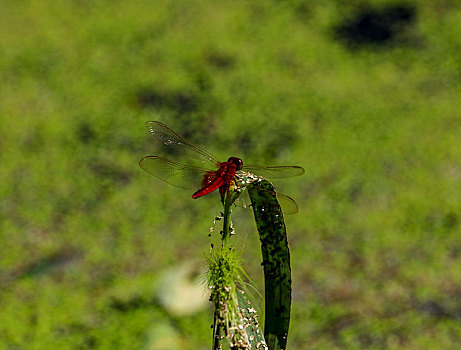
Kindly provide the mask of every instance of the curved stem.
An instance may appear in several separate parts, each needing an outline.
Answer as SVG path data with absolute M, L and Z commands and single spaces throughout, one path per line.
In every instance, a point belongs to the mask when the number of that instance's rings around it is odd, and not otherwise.
M 278 350 L 286 348 L 290 320 L 292 292 L 291 287 L 291 278 L 290 255 L 287 238 L 287 234 L 282 211 L 277 199 L 276 193 L 271 183 L 266 180 L 262 180 L 257 183 L 253 183 L 248 186 L 249 193 L 252 204 L 258 231 L 260 236 L 265 280 L 265 318 L 264 337 L 270 350 Z

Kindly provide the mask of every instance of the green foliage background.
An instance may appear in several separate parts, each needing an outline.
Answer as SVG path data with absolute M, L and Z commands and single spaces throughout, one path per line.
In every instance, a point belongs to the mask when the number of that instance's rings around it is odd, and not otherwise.
M 153 349 L 150 335 L 171 324 L 175 341 L 189 349 L 208 349 L 211 345 L 211 309 L 185 317 L 171 317 L 151 296 L 159 271 L 178 262 L 202 258 L 210 243 L 207 234 L 212 218 L 220 209 L 217 195 L 194 201 L 187 192 L 173 188 L 141 171 L 137 163 L 142 156 L 163 152 L 143 125 L 146 120 L 159 120 L 219 157 L 239 156 L 249 163 L 302 165 L 307 174 L 283 183 L 283 191 L 296 198 L 301 212 L 286 219 L 291 250 L 294 294 L 288 349 L 454 349 L 461 338 L 461 234 L 460 230 L 461 166 L 461 5 L 454 0 L 414 1 L 418 17 L 402 40 L 385 45 L 351 48 L 335 37 L 334 28 L 368 1 L 236 1 L 90 1 L 2 0 L 0 10 L 0 349 Z M 250 210 L 233 215 L 249 274 L 262 291 L 259 244 Z M 382 0 L 373 2 L 377 7 L 397 2 Z

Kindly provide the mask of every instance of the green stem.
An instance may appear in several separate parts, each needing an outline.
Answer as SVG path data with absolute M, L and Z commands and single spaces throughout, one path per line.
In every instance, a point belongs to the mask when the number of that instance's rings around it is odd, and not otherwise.
M 229 245 L 229 241 L 231 233 L 231 214 L 232 200 L 232 196 L 227 190 L 223 200 L 224 208 L 224 212 L 222 236 L 222 243 L 223 247 L 227 247 Z
M 218 350 L 223 347 L 222 346 L 221 336 L 223 333 L 222 326 L 219 324 L 218 319 L 218 309 L 216 304 L 215 307 L 214 317 L 213 332 L 213 343 L 212 341 L 213 346 L 212 349 L 214 350 Z
M 231 217 L 232 195 L 227 191 L 222 201 L 224 206 L 223 219 L 223 228 L 221 232 L 222 236 L 222 249 L 226 250 L 230 247 L 231 225 Z M 225 332 L 222 321 L 219 314 L 222 312 L 222 306 L 218 297 L 215 301 L 214 323 L 213 328 L 213 350 L 217 350 L 222 349 Z

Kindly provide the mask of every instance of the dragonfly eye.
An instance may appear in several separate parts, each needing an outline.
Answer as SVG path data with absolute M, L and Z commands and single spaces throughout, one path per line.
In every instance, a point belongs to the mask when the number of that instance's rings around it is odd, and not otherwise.
M 228 162 L 235 164 L 237 168 L 237 170 L 241 170 L 243 167 L 243 162 L 240 158 L 234 157 L 230 157 L 228 160 Z

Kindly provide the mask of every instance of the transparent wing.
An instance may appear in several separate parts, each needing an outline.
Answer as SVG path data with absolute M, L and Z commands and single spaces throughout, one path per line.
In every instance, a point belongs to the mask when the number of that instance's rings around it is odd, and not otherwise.
M 276 193 L 277 199 L 284 214 L 289 215 L 296 214 L 298 211 L 298 206 L 294 199 L 284 194 Z M 238 197 L 236 201 L 234 202 L 235 206 L 245 208 L 251 208 L 251 201 L 247 190 L 244 190 L 242 194 Z
M 277 178 L 284 178 L 298 176 L 302 175 L 305 172 L 303 168 L 299 166 L 270 166 L 248 165 L 244 165 L 243 168 L 244 171 L 247 171 L 266 178 L 266 177 L 270 179 Z
M 277 198 L 282 209 L 283 213 L 288 215 L 295 214 L 298 212 L 298 206 L 294 199 L 288 196 L 283 194 L 277 193 Z
M 214 168 L 220 163 L 218 159 L 209 153 L 199 147 L 194 145 L 163 124 L 157 121 L 148 121 L 145 125 L 150 132 L 159 139 L 162 143 L 171 148 L 171 149 L 185 157 L 186 159 L 192 157 L 197 159 L 208 166 Z
M 185 165 L 171 160 L 155 156 L 147 156 L 140 160 L 139 165 L 143 169 L 152 175 L 174 186 L 185 189 L 196 190 L 200 189 L 202 180 L 206 174 L 211 171 L 202 168 Z

